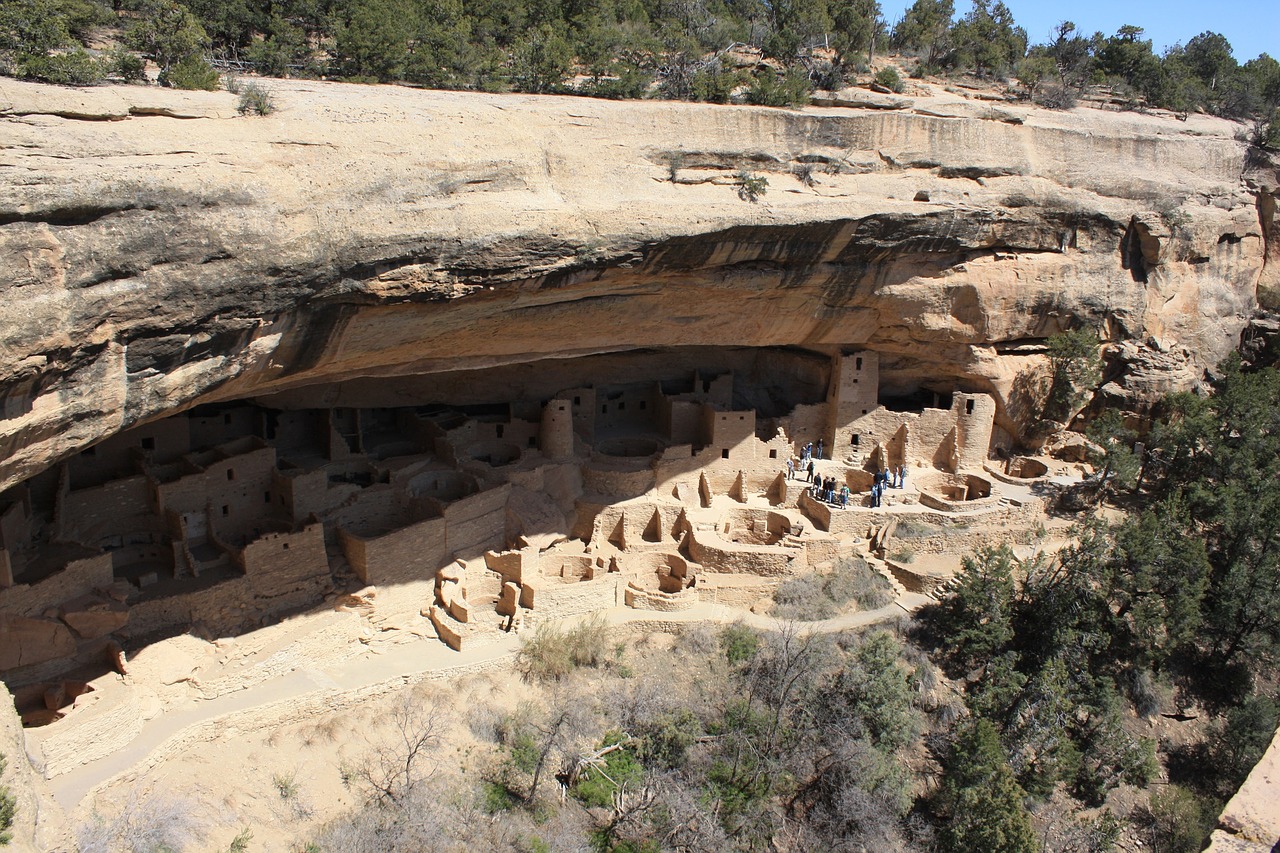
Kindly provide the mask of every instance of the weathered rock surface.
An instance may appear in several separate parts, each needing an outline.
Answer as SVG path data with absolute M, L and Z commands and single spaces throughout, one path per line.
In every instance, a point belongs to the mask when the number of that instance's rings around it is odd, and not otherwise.
M 0 669 L 9 669 L 41 663 L 52 660 L 69 657 L 76 652 L 77 644 L 72 634 L 65 625 L 52 620 L 36 619 L 0 613 Z
M 271 82 L 280 111 L 266 118 L 238 117 L 233 95 L 122 87 L 77 91 L 7 81 L 0 99 L 0 413 L 0 489 L 107 435 L 201 401 L 307 392 L 312 405 L 340 405 L 367 378 L 423 376 L 600 353 L 689 346 L 877 349 L 887 385 L 909 390 L 926 381 L 996 394 L 1003 428 L 1017 435 L 1028 415 L 1011 401 L 1021 376 L 1040 368 L 1042 338 L 1084 320 L 1125 345 L 1107 390 L 1133 406 L 1171 387 L 1186 387 L 1231 349 L 1259 303 L 1280 304 L 1280 226 L 1275 217 L 1276 166 L 1251 157 L 1230 123 L 1197 116 L 1188 121 L 1086 110 L 1058 113 L 940 95 L 882 109 L 769 109 L 424 91 L 305 82 Z M 768 192 L 757 205 L 740 200 L 735 183 L 742 169 L 768 178 Z

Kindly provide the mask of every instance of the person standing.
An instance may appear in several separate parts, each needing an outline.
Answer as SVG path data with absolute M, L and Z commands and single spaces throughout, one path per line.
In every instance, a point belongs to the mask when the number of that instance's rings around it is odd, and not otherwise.
M 814 480 L 814 476 L 816 468 L 814 461 L 810 458 L 807 470 L 807 477 L 806 481 L 812 483 Z
M 787 479 L 789 482 L 793 478 L 795 465 L 793 457 L 788 457 L 786 465 Z
M 823 449 L 823 443 L 822 439 L 819 439 L 816 446 L 816 456 L 818 459 L 822 459 Z

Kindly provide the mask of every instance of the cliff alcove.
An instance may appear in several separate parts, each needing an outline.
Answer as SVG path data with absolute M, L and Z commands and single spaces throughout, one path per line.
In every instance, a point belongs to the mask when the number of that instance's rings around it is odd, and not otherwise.
M 260 120 L 236 116 L 232 95 L 118 87 L 79 92 L 8 82 L 0 104 L 0 162 L 14 178 L 0 186 L 0 675 L 13 690 L 49 777 L 74 777 L 122 745 L 94 740 L 114 719 L 125 742 L 141 728 L 139 695 L 86 690 L 101 672 L 138 666 L 169 690 L 215 701 L 291 665 L 279 622 L 303 613 L 345 656 L 405 633 L 471 651 L 529 622 L 621 606 L 668 615 L 709 603 L 748 612 L 784 580 L 861 548 L 903 601 L 932 594 L 991 528 L 1030 543 L 1050 479 L 1080 473 L 1064 461 L 1028 456 L 1042 441 L 1047 338 L 1086 325 L 1101 332 L 1107 401 L 1137 415 L 1167 391 L 1197 388 L 1261 310 L 1276 307 L 1276 166 L 1249 154 L 1228 121 L 992 105 L 943 92 L 891 112 L 836 107 L 784 110 L 459 93 L 273 81 L 279 111 Z M 221 657 L 198 677 L 157 652 L 163 637 Z M 228 644 L 257 628 L 261 669 L 230 672 Z M 900 518 L 917 524 L 916 567 L 886 557 Z M 816 491 L 786 468 L 820 441 Z M 769 182 L 755 203 L 736 192 L 743 171 Z M 897 484 L 873 498 L 872 483 L 889 471 Z

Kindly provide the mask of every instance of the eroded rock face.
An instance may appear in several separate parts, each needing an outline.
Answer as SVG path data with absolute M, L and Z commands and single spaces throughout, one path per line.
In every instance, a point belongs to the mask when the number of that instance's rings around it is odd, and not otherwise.
M 393 398 L 404 387 L 467 386 L 455 373 L 581 355 L 686 346 L 875 349 L 886 385 L 907 392 L 927 383 L 995 394 L 999 425 L 1016 437 L 1032 416 L 1013 399 L 1022 379 L 1042 368 L 1042 338 L 1084 321 L 1123 345 L 1107 392 L 1134 407 L 1170 388 L 1187 387 L 1232 348 L 1259 302 L 1277 303 L 1276 166 L 1250 157 L 1229 123 L 1198 116 L 1187 122 L 1084 110 L 1059 113 L 938 96 L 884 110 L 836 107 L 805 111 L 434 92 L 302 82 L 271 83 L 280 111 L 262 120 L 238 117 L 230 93 L 180 93 L 134 87 L 72 91 L 10 82 L 0 104 L 0 290 L 0 490 L 113 432 L 203 401 L 305 395 L 308 405 L 337 405 L 373 376 Z M 757 205 L 738 198 L 742 169 L 768 178 L 768 192 Z

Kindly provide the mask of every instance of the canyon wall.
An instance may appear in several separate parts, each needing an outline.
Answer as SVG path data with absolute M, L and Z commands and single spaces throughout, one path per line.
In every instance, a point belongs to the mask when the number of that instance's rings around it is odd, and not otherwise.
M 927 386 L 993 394 L 999 428 L 1016 440 L 1035 417 L 1024 391 L 1043 370 L 1043 338 L 1086 322 L 1111 342 L 1108 395 L 1137 409 L 1169 389 L 1193 387 L 1233 347 L 1256 308 L 1280 304 L 1280 226 L 1275 221 L 1277 167 L 1236 140 L 1237 125 L 1198 115 L 1186 120 L 1084 109 L 1061 113 L 952 96 L 895 100 L 888 109 L 833 107 L 792 110 L 432 91 L 272 80 L 278 112 L 264 118 L 237 116 L 234 95 L 119 86 L 80 91 L 6 81 L 0 99 L 0 447 L 0 491 L 113 433 L 202 402 L 248 398 L 316 407 L 508 400 L 497 386 L 554 388 L 556 363 L 569 357 L 686 347 L 790 347 L 824 355 L 863 349 L 881 352 L 882 386 L 907 393 Z M 743 173 L 767 178 L 767 193 L 753 204 L 738 193 Z

